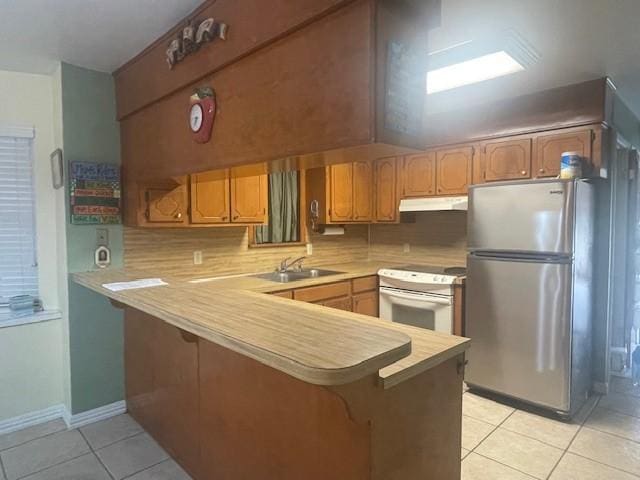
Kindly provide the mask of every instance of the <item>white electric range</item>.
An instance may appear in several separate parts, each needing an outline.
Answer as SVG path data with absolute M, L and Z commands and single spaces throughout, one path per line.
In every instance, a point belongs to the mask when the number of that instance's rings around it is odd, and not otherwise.
M 380 282 L 379 294 L 380 306 L 380 318 L 391 321 L 446 333 L 453 334 L 454 311 L 453 304 L 453 286 L 459 277 L 466 274 L 466 269 L 462 267 L 449 267 L 414 265 L 378 270 Z

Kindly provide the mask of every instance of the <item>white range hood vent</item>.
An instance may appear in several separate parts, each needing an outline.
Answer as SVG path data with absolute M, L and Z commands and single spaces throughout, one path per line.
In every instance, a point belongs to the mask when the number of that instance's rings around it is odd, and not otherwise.
M 457 196 L 455 197 L 437 197 L 417 198 L 405 199 L 401 200 L 399 210 L 401 212 L 437 211 L 456 210 L 462 210 L 466 211 L 468 207 L 468 196 Z

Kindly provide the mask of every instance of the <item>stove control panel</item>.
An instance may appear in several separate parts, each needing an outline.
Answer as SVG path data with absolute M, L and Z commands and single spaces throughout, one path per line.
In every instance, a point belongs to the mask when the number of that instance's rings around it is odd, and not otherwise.
M 424 284 L 433 284 L 452 285 L 456 280 L 457 276 L 435 274 L 431 273 L 406 271 L 402 270 L 386 269 L 382 269 L 378 271 L 378 275 L 382 278 L 394 279 L 408 282 Z

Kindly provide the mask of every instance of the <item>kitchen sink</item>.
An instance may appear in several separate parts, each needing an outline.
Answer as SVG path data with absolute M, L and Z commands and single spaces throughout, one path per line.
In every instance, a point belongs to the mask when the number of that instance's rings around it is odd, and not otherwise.
M 344 273 L 344 272 L 320 269 L 304 269 L 302 270 L 298 270 L 282 272 L 278 272 L 278 271 L 253 275 L 250 276 L 252 277 L 280 283 L 287 283 L 307 279 L 335 275 Z

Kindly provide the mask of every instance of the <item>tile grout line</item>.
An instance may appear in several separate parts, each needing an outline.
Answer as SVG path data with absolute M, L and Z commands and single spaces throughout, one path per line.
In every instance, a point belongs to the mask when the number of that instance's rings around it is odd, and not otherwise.
M 89 447 L 90 450 L 92 454 L 107 473 L 107 474 L 111 479 L 115 480 L 115 478 L 110 471 L 97 454 L 93 447 L 86 437 L 84 433 L 82 432 L 80 428 L 77 428 L 78 431 L 85 441 Z M 118 442 L 113 442 L 116 443 Z
M 469 451 L 469 453 L 475 453 L 476 448 L 477 448 L 505 422 L 509 418 L 518 410 L 516 409 L 515 409 L 497 425 L 485 436 L 478 443 L 474 448 Z M 478 419 L 477 419 L 468 415 L 465 415 L 476 420 L 481 421 L 489 425 L 493 425 Z
M 167 452 L 168 458 L 164 459 L 161 461 L 155 463 L 141 470 L 135 472 L 122 478 L 122 479 L 119 480 L 124 480 L 129 479 L 134 476 L 138 474 L 146 471 L 156 466 L 174 459 L 172 457 L 168 455 L 168 453 Z
M 532 475 L 528 473 L 518 469 L 510 465 L 501 462 L 495 459 L 482 454 L 483 453 L 473 452 L 477 455 L 481 457 L 491 461 L 508 468 L 509 469 L 515 471 L 533 479 L 540 480 L 539 478 Z
M 632 476 L 632 477 L 640 479 L 640 476 L 636 475 L 636 473 L 635 472 L 631 472 L 602 462 L 585 456 L 581 454 L 574 452 L 566 452 L 568 453 L 590 461 L 597 464 L 620 472 L 625 473 Z
M 577 437 L 580 432 L 584 427 L 585 424 L 598 407 L 599 404 L 603 396 L 599 396 L 589 414 L 585 416 L 579 427 L 564 450 L 562 454 L 548 475 L 546 479 L 550 479 L 554 472 L 557 468 L 560 463 L 567 453 L 574 453 L 569 451 L 571 446 Z
M 42 436 L 35 437 L 31 439 L 4 449 L 0 449 L 0 453 L 5 452 L 14 448 L 16 448 L 41 439 L 66 431 L 73 431 L 63 427 L 62 429 L 42 435 Z M 6 435 L 9 435 L 21 431 L 19 430 Z

